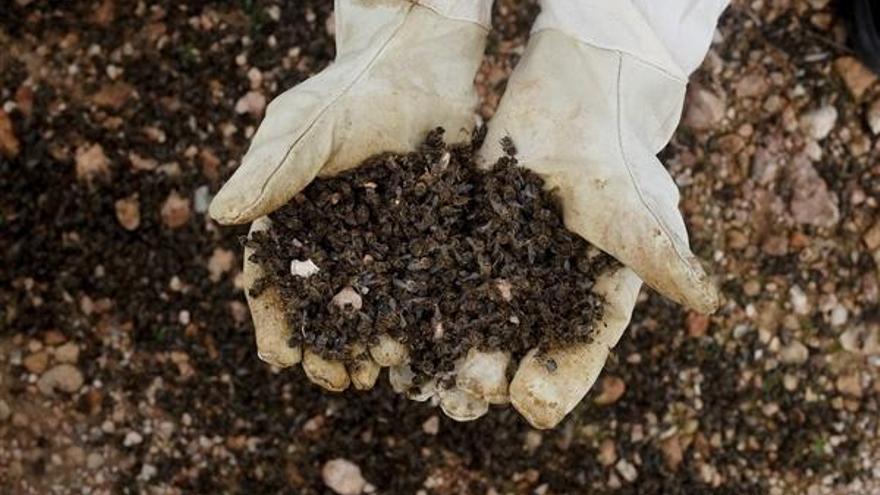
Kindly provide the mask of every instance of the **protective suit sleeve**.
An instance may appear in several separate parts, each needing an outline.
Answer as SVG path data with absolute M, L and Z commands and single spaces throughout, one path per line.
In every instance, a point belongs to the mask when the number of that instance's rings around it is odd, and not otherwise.
M 728 0 L 541 0 L 542 13 L 532 30 L 536 32 L 546 29 L 557 29 L 585 43 L 601 48 L 621 51 L 657 67 L 678 78 L 685 78 L 701 64 L 707 52 L 719 17 L 728 4 Z

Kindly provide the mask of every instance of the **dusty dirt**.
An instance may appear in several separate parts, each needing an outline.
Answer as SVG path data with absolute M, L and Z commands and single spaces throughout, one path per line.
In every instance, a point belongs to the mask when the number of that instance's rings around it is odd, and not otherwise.
M 370 392 L 335 397 L 321 392 L 298 371 L 275 373 L 257 359 L 241 282 L 240 230 L 220 228 L 205 215 L 206 202 L 236 165 L 261 118 L 261 103 L 326 66 L 333 57 L 331 1 L 184 2 L 109 0 L 73 2 L 6 1 L 0 11 L 0 410 L 0 493 L 328 493 L 321 471 L 333 458 L 349 459 L 377 493 L 467 494 L 676 493 L 866 494 L 880 492 L 878 421 L 880 214 L 880 85 L 850 56 L 843 26 L 824 0 L 734 1 L 720 26 L 706 62 L 693 78 L 683 125 L 662 157 L 682 190 L 682 204 L 694 248 L 721 273 L 723 308 L 711 318 L 689 313 L 646 290 L 596 389 L 555 431 L 535 432 L 510 409 L 496 408 L 476 423 L 457 425 L 429 406 L 398 398 L 385 384 Z M 527 37 L 536 2 L 496 1 L 495 31 L 478 83 L 488 118 Z
M 597 277 L 618 266 L 613 259 L 565 229 L 560 205 L 539 176 L 517 166 L 512 141 L 505 139 L 506 154 L 487 171 L 478 169 L 473 156 L 480 143 L 449 148 L 443 143 L 443 128 L 429 132 L 420 150 L 404 155 L 382 154 L 337 177 L 317 180 L 271 216 L 271 230 L 254 233 L 249 244 L 254 250 L 250 259 L 262 267 L 264 275 L 250 290 L 256 296 L 267 286 L 278 287 L 291 327 L 303 329 L 292 338 L 327 358 L 348 361 L 356 348 L 374 344 L 383 332 L 404 343 L 410 351 L 411 368 L 423 379 L 450 372 L 469 349 L 509 352 L 515 361 L 534 348 L 545 350 L 589 340 L 603 312 L 603 299 L 591 291 Z M 314 271 L 292 273 L 292 262 L 311 267 Z M 352 294 L 342 305 L 338 294 Z

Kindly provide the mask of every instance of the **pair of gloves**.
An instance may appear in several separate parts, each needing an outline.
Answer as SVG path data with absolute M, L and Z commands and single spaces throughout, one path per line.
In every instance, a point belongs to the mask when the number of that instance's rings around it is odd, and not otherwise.
M 388 366 L 393 387 L 419 401 L 434 397 L 448 416 L 460 420 L 473 420 L 486 412 L 490 404 L 511 403 L 535 428 L 552 428 L 586 396 L 628 323 L 643 281 L 667 297 L 699 312 L 712 312 L 719 303 L 715 287 L 689 247 L 685 225 L 677 207 L 679 198 L 675 183 L 655 156 L 670 138 L 680 118 L 688 72 L 701 61 L 725 0 L 674 0 L 692 5 L 670 24 L 681 27 L 698 18 L 699 41 L 671 54 L 668 47 L 677 33 L 653 26 L 634 0 L 545 0 L 528 47 L 514 72 L 478 156 L 480 164 L 492 165 L 502 153 L 500 139 L 509 135 L 517 147 L 520 164 L 540 174 L 561 199 L 566 227 L 619 260 L 625 267 L 598 280 L 595 290 L 606 298 L 605 315 L 592 342 L 554 350 L 539 361 L 534 351 L 523 357 L 511 382 L 506 377 L 509 354 L 471 350 L 458 366 L 453 387 L 421 387 L 414 393 L 404 345 L 385 335 L 370 349 L 355 349 L 352 364 L 325 360 L 315 353 L 288 345 L 293 331 L 286 321 L 278 293 L 269 289 L 256 298 L 248 295 L 260 359 L 280 368 L 301 364 L 310 380 L 331 391 L 374 386 L 381 367 Z M 472 83 L 482 60 L 489 27 L 491 0 L 336 0 L 337 61 L 322 72 L 274 99 L 241 165 L 210 205 L 210 215 L 222 224 L 252 223 L 252 231 L 270 227 L 266 215 L 284 204 L 317 177 L 328 177 L 354 167 L 377 152 L 412 152 L 432 128 L 443 126 L 450 142 L 467 142 L 472 134 L 477 97 Z M 248 287 L 262 274 L 245 250 L 244 276 Z M 552 371 L 545 365 L 547 356 L 558 364 Z

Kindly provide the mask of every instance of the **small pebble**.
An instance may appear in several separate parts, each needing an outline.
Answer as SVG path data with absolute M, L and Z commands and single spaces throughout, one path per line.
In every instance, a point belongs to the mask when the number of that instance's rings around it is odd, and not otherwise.
M 809 349 L 804 344 L 797 340 L 793 340 L 788 346 L 783 347 L 779 354 L 780 361 L 785 364 L 796 365 L 804 364 L 809 359 Z
M 346 459 L 338 458 L 327 462 L 322 469 L 322 477 L 325 485 L 339 495 L 358 495 L 362 493 L 365 487 L 366 482 L 362 475 L 360 468 L 356 464 Z
M 11 414 L 11 409 L 5 400 L 0 400 L 0 422 L 5 422 L 10 418 Z
M 138 478 L 142 480 L 147 481 L 151 480 L 158 472 L 157 468 L 151 464 L 144 463 L 142 467 Z
M 193 197 L 193 209 L 197 212 L 195 213 L 203 214 L 207 212 L 210 204 L 211 198 L 208 186 L 199 186 L 194 192 Z
M 597 459 L 602 465 L 607 467 L 613 465 L 617 460 L 617 453 L 616 446 L 613 440 L 609 438 L 602 441 L 599 448 L 599 452 L 597 456 Z
M 123 447 L 129 447 L 141 444 L 143 441 L 143 436 L 139 433 L 135 431 L 130 431 L 125 435 L 123 442 Z
M 69 393 L 73 393 L 79 390 L 82 386 L 84 382 L 84 378 L 81 372 L 77 368 L 70 364 L 61 364 L 54 367 L 42 375 L 37 383 L 38 389 L 45 395 L 49 396 L 53 395 L 55 391 L 60 391 Z
M 601 382 L 602 389 L 600 394 L 593 400 L 598 405 L 609 405 L 618 401 L 623 395 L 626 389 L 625 382 L 618 377 L 611 375 L 603 378 Z
M 191 216 L 190 200 L 181 196 L 177 191 L 172 191 L 166 199 L 161 208 L 160 214 L 164 225 L 169 228 L 176 229 L 181 227 L 187 224 Z
M 214 250 L 208 261 L 207 267 L 209 272 L 209 279 L 214 282 L 219 282 L 224 274 L 231 270 L 236 259 L 235 255 L 232 251 L 217 247 Z
M 117 221 L 125 229 L 129 231 L 134 231 L 139 227 L 141 222 L 140 203 L 137 194 L 117 200 L 114 204 Z
M 24 367 L 31 373 L 39 375 L 44 372 L 48 364 L 48 354 L 44 351 L 40 351 L 29 355 L 23 360 Z
M 103 465 L 104 460 L 102 455 L 98 453 L 94 452 L 87 455 L 86 461 L 86 466 L 92 470 L 97 469 Z
M 429 435 L 436 435 L 439 431 L 439 426 L 440 424 L 438 415 L 433 415 L 428 419 L 424 422 L 422 426 L 423 432 Z
M 343 309 L 350 307 L 356 311 L 362 309 L 363 303 L 361 296 L 351 287 L 349 286 L 344 288 L 332 298 L 331 303 L 340 308 Z
M 809 136 L 818 141 L 825 139 L 835 127 L 838 117 L 838 111 L 833 105 L 826 105 L 810 112 L 804 114 L 801 118 L 801 126 L 805 132 L 807 132 Z
M 95 179 L 99 177 L 106 177 L 110 175 L 109 161 L 104 152 L 103 147 L 99 144 L 94 144 L 90 146 L 84 146 L 77 149 L 76 154 L 76 172 L 77 178 L 86 182 L 90 183 Z
M 840 376 L 836 381 L 836 387 L 838 391 L 845 395 L 857 398 L 862 397 L 863 391 L 860 374 L 856 372 L 851 374 Z
M 261 93 L 257 91 L 250 91 L 238 100 L 235 106 L 236 113 L 241 114 L 247 113 L 255 117 L 259 117 L 265 108 L 266 104 L 266 97 Z
M 616 470 L 626 481 L 631 483 L 636 480 L 638 476 L 638 472 L 636 468 L 633 464 L 629 462 L 625 459 L 620 459 L 615 466 Z
M 80 351 L 78 345 L 72 342 L 69 342 L 55 349 L 55 360 L 61 363 L 75 364 L 78 360 Z

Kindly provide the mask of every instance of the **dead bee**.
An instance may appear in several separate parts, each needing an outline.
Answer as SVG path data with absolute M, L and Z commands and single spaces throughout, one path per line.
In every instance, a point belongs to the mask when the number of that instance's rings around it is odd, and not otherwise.
M 500 142 L 502 149 L 506 155 L 510 157 L 514 157 L 517 153 L 517 149 L 511 137 L 509 135 L 502 138 Z

